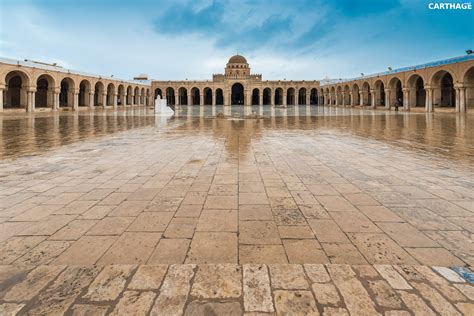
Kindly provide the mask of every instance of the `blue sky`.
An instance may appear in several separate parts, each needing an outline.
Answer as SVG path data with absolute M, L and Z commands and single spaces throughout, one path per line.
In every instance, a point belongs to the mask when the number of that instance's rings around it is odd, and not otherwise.
M 389 65 L 394 68 L 462 55 L 466 49 L 474 49 L 474 10 L 454 11 L 428 10 L 428 0 L 364 0 L 358 1 L 286 0 L 279 1 L 247 0 L 216 1 L 208 0 L 165 0 L 161 1 L 141 0 L 96 0 L 0 0 L 0 55 L 5 57 L 56 62 L 67 68 L 128 79 L 140 73 L 146 73 L 154 79 L 210 79 L 213 73 L 221 73 L 229 56 L 238 53 L 247 57 L 253 72 L 263 74 L 264 79 L 299 79 L 346 78 L 386 70 Z

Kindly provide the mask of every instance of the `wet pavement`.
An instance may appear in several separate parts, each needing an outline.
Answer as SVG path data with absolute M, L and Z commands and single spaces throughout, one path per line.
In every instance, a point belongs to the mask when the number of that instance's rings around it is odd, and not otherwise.
M 109 312 L 141 302 L 140 307 L 157 314 L 216 311 L 287 313 L 369 314 L 404 315 L 401 311 L 453 314 L 473 311 L 474 287 L 452 270 L 434 270 L 428 266 L 459 267 L 474 265 L 474 115 L 408 113 L 302 106 L 285 109 L 266 107 L 182 107 L 173 118 L 156 117 L 147 109 L 52 114 L 8 115 L 1 116 L 0 205 L 0 295 L 0 314 L 8 308 L 35 313 L 59 305 L 60 312 L 91 308 Z M 140 283 L 153 282 L 148 289 L 134 289 L 132 275 L 138 275 L 137 265 L 157 265 L 161 280 L 152 280 L 156 272 L 146 274 Z M 315 280 L 301 264 L 314 264 L 332 277 Z M 28 296 L 16 296 L 14 287 L 25 288 L 25 282 L 35 290 Z M 254 298 L 259 302 L 246 303 L 246 291 Z M 246 286 L 246 270 L 253 277 Z M 112 282 L 118 288 L 110 289 L 110 278 L 119 280 Z

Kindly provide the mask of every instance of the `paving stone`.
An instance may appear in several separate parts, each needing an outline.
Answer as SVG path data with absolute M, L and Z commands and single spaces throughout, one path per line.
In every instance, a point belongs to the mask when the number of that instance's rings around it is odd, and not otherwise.
M 408 284 L 408 283 L 392 266 L 388 265 L 374 265 L 374 267 L 385 280 L 389 283 L 392 288 L 402 290 L 408 290 L 413 288 Z
M 42 236 L 27 236 L 25 237 L 13 237 L 5 241 L 0 244 L 0 264 L 10 264 L 18 258 L 23 255 L 29 251 L 38 244 L 46 238 Z
M 311 282 L 316 283 L 314 282 L 321 283 L 325 283 L 330 281 L 331 280 L 323 264 L 304 264 L 304 269 L 306 272 L 306 274 Z
M 277 227 L 273 221 L 243 221 L 239 223 L 239 243 L 244 244 L 281 244 L 281 242 Z
M 435 310 L 441 314 L 450 315 L 462 315 L 454 308 L 455 307 L 440 295 L 439 292 L 425 284 L 421 283 L 413 282 L 412 284 L 414 288 L 416 288 L 420 293 L 435 309 Z
M 92 265 L 96 263 L 99 259 L 116 240 L 118 238 L 115 236 L 82 236 L 79 240 L 75 242 L 52 262 L 54 264 L 84 265 Z
M 324 306 L 323 316 L 349 316 L 349 312 L 344 308 L 325 307 Z
M 189 303 L 184 314 L 185 315 L 224 315 L 235 316 L 242 315 L 242 308 L 239 302 L 206 302 L 194 301 Z
M 223 232 L 195 232 L 186 261 L 186 263 L 237 263 L 237 237 L 235 233 Z
M 100 269 L 96 267 L 69 267 L 61 273 L 51 285 L 41 292 L 34 304 L 29 309 L 29 313 L 33 315 L 44 314 L 61 314 L 65 313 L 79 295 L 80 295 L 84 288 L 88 286 L 100 271 Z
M 329 273 L 334 283 L 344 299 L 347 308 L 351 314 L 376 315 L 378 314 L 375 308 L 374 303 L 360 281 L 356 279 L 355 274 L 349 266 L 341 265 L 329 265 L 328 268 Z
M 269 264 L 274 263 L 288 263 L 287 255 L 286 255 L 284 247 L 281 245 L 239 245 L 239 263 L 243 264 L 250 263 L 260 263 L 264 262 Z
M 102 257 L 99 261 L 100 264 L 112 264 L 116 263 L 123 264 L 135 264 L 146 263 L 161 238 L 161 233 L 125 232 L 119 238 Z
M 4 303 L 0 304 L 0 315 L 17 315 L 17 314 L 25 305 L 26 304 L 7 303 Z
M 331 305 L 339 305 L 339 304 L 341 300 L 339 295 L 334 285 L 333 285 L 329 283 L 314 283 L 311 287 L 313 291 L 313 293 L 316 299 L 317 303 L 324 305 L 330 304 Z
M 460 310 L 463 315 L 473 315 L 474 313 L 474 303 L 457 303 L 456 306 L 458 310 Z
M 75 316 L 86 316 L 90 315 L 99 316 L 105 316 L 109 307 L 109 306 L 98 305 L 86 304 L 76 304 L 71 307 L 72 315 Z
M 189 247 L 190 243 L 190 239 L 165 239 L 161 238 L 159 242 L 148 261 L 148 263 L 153 264 L 158 264 L 156 263 L 165 264 L 173 264 L 184 263 Z
M 366 217 L 362 213 L 357 211 L 358 212 L 336 212 L 333 214 L 331 214 L 332 217 L 339 226 L 343 232 L 360 232 L 365 233 L 374 232 L 372 233 L 380 232 L 380 229 L 374 224 Z
M 242 280 L 242 271 L 240 266 L 227 264 L 225 265 L 218 265 L 200 265 L 195 276 L 191 292 L 192 296 L 205 299 L 213 299 L 217 298 L 221 299 L 232 298 L 236 298 L 241 296 Z
M 63 266 L 39 266 L 28 274 L 24 280 L 16 284 L 7 292 L 3 298 L 3 300 L 7 301 L 18 302 L 23 302 L 31 300 L 35 296 L 51 281 L 66 267 Z
M 376 205 L 372 206 L 360 206 L 358 207 L 360 211 L 364 214 L 371 220 L 375 222 L 403 222 L 403 220 L 395 213 L 385 206 L 380 205 L 374 206 Z
M 74 220 L 54 234 L 48 239 L 53 240 L 76 240 L 83 236 L 91 227 L 97 223 L 97 220 Z
M 387 308 L 392 308 L 397 309 L 402 307 L 402 303 L 397 294 L 391 287 L 387 282 L 380 280 L 369 280 L 368 285 L 375 297 L 375 301 L 376 301 L 378 305 Z
M 302 265 L 288 264 L 271 264 L 269 266 L 272 286 L 272 288 L 277 289 L 308 289 L 309 285 L 305 277 L 304 271 Z
M 159 289 L 161 285 L 167 271 L 168 267 L 167 265 L 143 265 L 138 268 L 129 284 L 128 284 L 127 288 L 133 290 L 155 290 Z
M 173 218 L 169 224 L 164 234 L 165 238 L 193 238 L 197 223 L 197 218 Z
M 466 284 L 455 284 L 454 286 L 458 289 L 467 297 L 471 300 L 474 300 L 474 286 Z
M 123 233 L 130 225 L 134 221 L 135 217 L 105 217 L 92 227 L 86 234 L 89 235 L 94 235 L 98 236 L 105 235 L 103 236 L 112 235 L 119 235 Z
M 327 219 L 316 220 L 311 218 L 308 222 L 313 231 L 317 238 L 321 242 L 330 242 L 345 243 L 349 243 L 349 241 L 345 234 L 333 220 Z
M 440 247 L 436 242 L 432 240 L 409 224 L 407 223 L 387 223 L 378 223 L 378 226 L 402 247 Z
M 448 266 L 459 266 L 465 263 L 452 254 L 447 250 L 443 248 L 406 248 L 407 252 L 422 264 L 432 264 Z
M 220 231 L 237 232 L 238 222 L 238 218 L 237 211 L 233 210 L 213 210 L 205 209 L 202 213 L 197 223 L 196 231 Z
M 246 312 L 274 312 L 273 302 L 271 294 L 270 281 L 267 266 L 254 264 L 245 264 L 243 267 L 243 283 L 244 307 Z
M 29 265 L 31 266 L 44 264 L 48 264 L 64 251 L 70 246 L 72 242 L 66 241 L 50 241 L 46 240 L 41 243 L 30 251 L 15 261 L 14 264 L 19 265 Z
M 360 252 L 352 244 L 348 243 L 322 243 L 321 245 L 324 251 L 329 259 L 331 263 L 358 264 L 367 264 L 367 262 Z
M 126 282 L 128 278 L 136 267 L 132 265 L 111 265 L 105 267 L 95 279 L 89 287 L 87 293 L 83 297 L 91 301 L 112 301 L 116 299 L 123 290 Z
M 181 314 L 184 312 L 184 308 L 191 286 L 191 281 L 194 275 L 195 265 L 171 265 L 161 288 L 160 293 L 153 306 L 150 315 L 168 315 Z
M 175 215 L 175 217 L 186 217 L 197 218 L 201 215 L 202 209 L 202 204 L 182 204 L 179 208 Z M 190 192 L 193 193 L 195 192 Z
M 136 218 L 127 229 L 127 231 L 144 232 L 163 232 L 165 231 L 173 216 L 170 212 L 144 212 L 139 215 Z
M 227 196 L 215 196 L 209 195 L 206 200 L 205 204 L 204 205 L 204 209 L 223 209 L 225 210 L 238 209 L 238 204 L 237 195 Z
M 122 217 L 137 216 L 148 206 L 149 202 L 145 201 L 124 201 L 114 209 L 110 212 L 109 211 L 108 216 L 118 216 Z
M 251 220 L 258 220 L 262 221 L 269 220 L 273 220 L 273 215 L 270 207 L 266 205 L 240 205 L 238 215 L 239 213 L 239 219 L 240 221 Z
M 422 274 L 425 279 L 429 280 L 430 283 L 434 285 L 437 289 L 439 291 L 447 298 L 451 301 L 463 301 L 466 297 L 461 293 L 454 287 L 449 284 L 445 279 L 439 276 L 435 273 L 429 267 L 423 266 L 415 266 L 416 270 Z
M 287 240 L 283 240 L 283 244 L 290 263 L 325 263 L 329 262 L 329 260 L 324 252 L 321 248 L 320 244 L 316 240 L 310 239 L 306 239 L 298 240 L 291 239 Z
M 125 291 L 122 297 L 119 301 L 110 315 L 146 315 L 150 309 L 155 299 L 156 293 L 149 291 L 142 292 L 132 291 Z
M 282 315 L 319 315 L 314 299 L 310 291 L 298 291 L 279 290 L 275 291 L 274 290 L 275 306 L 277 314 Z
M 449 268 L 445 267 L 435 266 L 436 267 L 431 267 L 440 274 L 447 280 L 451 282 L 462 283 L 466 282 L 463 278 L 454 271 Z

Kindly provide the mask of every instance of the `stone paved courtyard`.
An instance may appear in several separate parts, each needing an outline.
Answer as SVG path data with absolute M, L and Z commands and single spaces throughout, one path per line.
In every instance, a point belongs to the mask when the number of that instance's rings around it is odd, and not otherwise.
M 288 115 L 248 119 L 211 117 L 198 108 L 197 116 L 189 112 L 168 121 L 144 114 L 125 124 L 114 114 L 55 117 L 46 120 L 52 129 L 44 129 L 40 117 L 19 118 L 26 130 L 20 137 L 9 130 L 16 118 L 3 117 L 3 159 L 0 163 L 0 314 L 44 313 L 103 314 L 107 312 L 167 314 L 252 313 L 306 314 L 399 315 L 439 313 L 443 315 L 472 314 L 474 295 L 470 269 L 474 263 L 474 178 L 473 174 L 474 134 L 472 116 L 404 114 L 338 109 L 323 113 Z M 466 267 L 460 275 L 450 269 L 433 267 Z M 70 131 L 64 131 L 61 124 L 71 124 Z M 85 129 L 84 120 L 91 120 Z

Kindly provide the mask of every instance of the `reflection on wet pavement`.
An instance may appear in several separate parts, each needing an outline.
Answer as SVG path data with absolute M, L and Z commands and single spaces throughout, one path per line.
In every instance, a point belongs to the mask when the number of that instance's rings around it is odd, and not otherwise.
M 315 134 L 351 135 L 376 139 L 408 149 L 424 151 L 428 154 L 457 160 L 464 164 L 473 164 L 474 157 L 474 115 L 466 115 L 411 113 L 399 113 L 379 111 L 308 106 L 299 106 L 280 109 L 269 106 L 260 107 L 256 106 L 247 107 L 237 106 L 195 106 L 191 107 L 181 106 L 174 117 L 166 121 L 182 124 L 181 132 L 202 133 L 211 131 L 214 137 L 229 137 L 228 150 L 236 150 L 235 146 L 230 145 L 238 139 L 242 147 L 246 139 L 249 145 L 252 138 L 283 131 L 294 132 L 308 130 Z M 163 118 L 156 119 L 153 111 L 141 108 L 131 110 L 114 112 L 58 113 L 39 113 L 28 116 L 0 116 L 1 131 L 0 144 L 0 158 L 33 154 L 52 148 L 78 141 L 132 129 L 163 124 Z M 224 113 L 226 120 L 214 119 Z

